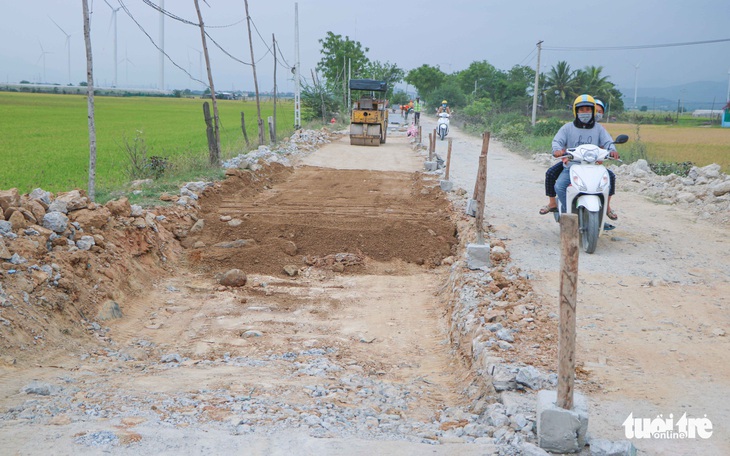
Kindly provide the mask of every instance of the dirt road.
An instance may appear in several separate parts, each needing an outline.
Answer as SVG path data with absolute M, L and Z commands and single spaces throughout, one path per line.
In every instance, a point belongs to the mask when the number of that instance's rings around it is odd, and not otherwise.
M 171 277 L 156 279 L 148 290 L 120 302 L 124 318 L 106 323 L 109 329 L 97 328 L 100 340 L 80 343 L 72 352 L 37 358 L 33 364 L 5 365 L 0 373 L 0 401 L 4 413 L 0 428 L 0 446 L 6 454 L 94 454 L 101 450 L 124 454 L 225 454 L 231 452 L 266 455 L 351 454 L 490 454 L 496 451 L 486 428 L 470 412 L 474 405 L 463 390 L 477 388 L 469 365 L 449 347 L 443 300 L 436 297 L 450 268 L 442 263 L 457 254 L 456 230 L 447 198 L 438 188 L 438 181 L 418 173 L 423 161 L 401 133 L 379 148 L 350 147 L 347 137 L 318 150 L 293 169 L 274 164 L 257 174 L 236 170 L 223 184 L 204 192 L 196 218 L 199 226 L 182 240 L 187 249 Z M 245 287 L 227 287 L 217 284 L 222 274 L 236 268 L 247 274 Z M 472 422 L 470 429 L 457 435 L 450 430 L 462 428 Z
M 443 290 L 463 254 L 466 233 L 456 230 L 466 199 L 439 191 L 437 175 L 421 174 L 425 153 L 413 151 L 404 133 L 391 133 L 386 144 L 376 148 L 350 147 L 345 137 L 312 153 L 292 168 L 274 164 L 255 174 L 234 170 L 225 182 L 204 192 L 194 219 L 197 228 L 181 239 L 186 253 L 168 260 L 171 274 L 137 278 L 143 292 L 118 294 L 124 317 L 88 327 L 93 339 L 73 336 L 74 343 L 27 358 L 20 352 L 5 354 L 0 365 L 0 447 L 9 454 L 220 454 L 242 452 L 265 455 L 376 454 L 422 455 L 523 454 L 522 442 L 534 440 L 533 392 L 512 397 L 510 407 L 496 402 L 483 366 L 475 366 L 449 343 L 449 304 Z M 591 399 L 589 434 L 612 440 L 624 440 L 624 419 L 669 416 L 708 417 L 714 425 L 711 439 L 632 441 L 643 455 L 720 455 L 729 454 L 730 384 L 727 365 L 729 280 L 727 227 L 713 226 L 619 189 L 614 205 L 620 216 L 618 228 L 600 239 L 596 254 L 580 256 L 578 359 L 581 366 L 577 389 Z M 499 142 L 490 144 L 486 216 L 494 239 L 502 239 L 514 265 L 529 277 L 532 299 L 551 312 L 557 311 L 559 234 L 556 222 L 537 214 L 542 198 L 544 167 L 507 151 Z M 450 177 L 456 187 L 472 191 L 481 141 L 452 128 L 453 151 Z M 554 344 L 533 345 L 527 334 L 518 334 L 510 362 L 539 359 L 547 374 Z M 247 276 L 245 286 L 220 286 L 222 274 L 237 268 Z M 65 325 L 48 318 L 38 323 L 50 332 L 68 334 Z M 142 261 L 135 271 L 160 273 Z M 433 119 L 423 116 L 424 132 L 433 128 Z M 445 157 L 446 142 L 438 142 L 438 153 Z M 527 408 L 514 406 L 522 397 Z
M 591 406 L 589 433 L 613 440 L 625 439 L 622 424 L 631 412 L 635 418 L 678 417 L 707 417 L 712 421 L 714 432 L 709 440 L 634 440 L 635 446 L 648 455 L 730 455 L 730 365 L 727 361 L 730 349 L 730 243 L 727 239 L 730 227 L 713 225 L 669 206 L 657 205 L 636 193 L 622 192 L 620 178 L 613 206 L 619 214 L 617 229 L 601 236 L 596 254 L 580 256 L 579 263 L 577 359 L 589 373 L 591 384 L 588 392 Z M 545 167 L 507 151 L 500 143 L 492 141 L 489 150 L 486 219 L 493 227 L 498 237 L 504 239 L 514 263 L 532 276 L 532 285 L 547 305 L 558 306 L 559 228 L 551 217 L 538 215 L 538 209 L 547 202 L 543 183 Z M 454 130 L 451 175 L 456 186 L 472 190 L 481 140 Z M 446 157 L 446 144 L 439 141 L 437 152 Z M 427 117 L 425 126 L 432 130 L 434 124 Z

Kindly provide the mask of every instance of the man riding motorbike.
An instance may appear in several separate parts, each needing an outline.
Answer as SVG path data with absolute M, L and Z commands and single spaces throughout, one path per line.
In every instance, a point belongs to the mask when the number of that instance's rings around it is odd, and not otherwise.
M 603 126 L 597 123 L 595 117 L 596 105 L 595 100 L 591 95 L 584 94 L 577 97 L 573 103 L 574 120 L 564 125 L 556 134 L 552 141 L 553 157 L 560 157 L 566 154 L 567 149 L 574 148 L 583 144 L 592 144 L 610 151 L 611 158 L 618 158 L 618 154 L 613 143 L 613 139 Z M 566 191 L 570 183 L 570 175 L 569 168 L 575 163 L 563 158 L 563 169 L 555 184 L 555 190 L 562 207 L 563 212 L 570 212 L 566 207 Z

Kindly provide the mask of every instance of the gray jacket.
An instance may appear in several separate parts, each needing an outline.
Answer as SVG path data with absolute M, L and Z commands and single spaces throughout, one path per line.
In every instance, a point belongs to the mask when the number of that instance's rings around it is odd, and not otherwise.
M 552 142 L 552 149 L 554 153 L 557 150 L 574 148 L 580 145 L 587 144 L 592 144 L 608 150 L 615 151 L 615 147 L 612 143 L 613 139 L 603 126 L 597 123 L 591 128 L 587 129 L 577 128 L 573 122 L 564 125 L 555 135 Z

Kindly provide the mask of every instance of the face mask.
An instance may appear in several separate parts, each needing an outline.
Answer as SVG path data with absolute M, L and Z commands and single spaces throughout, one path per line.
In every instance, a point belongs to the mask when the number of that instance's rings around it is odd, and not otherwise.
M 595 118 L 596 122 L 600 122 L 602 120 L 603 114 L 601 113 L 596 113 Z
M 590 121 L 592 117 L 592 113 L 578 113 L 577 118 L 578 116 L 579 121 L 585 124 L 588 124 Z

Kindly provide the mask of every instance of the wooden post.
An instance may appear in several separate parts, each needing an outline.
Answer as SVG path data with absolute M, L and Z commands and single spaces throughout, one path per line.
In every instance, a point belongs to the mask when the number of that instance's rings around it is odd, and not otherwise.
M 432 161 L 435 154 L 436 147 L 437 131 L 435 128 L 433 131 L 431 146 L 431 152 L 429 156 L 429 160 Z
M 267 120 L 268 120 L 268 124 L 270 140 L 271 144 L 275 144 L 276 142 L 274 128 L 273 116 L 269 116 Z
M 477 207 L 476 210 L 476 222 L 477 244 L 481 245 L 484 244 L 483 227 L 484 216 L 485 196 L 487 177 L 487 155 L 485 154 L 479 156 L 479 164 L 477 180 L 477 186 L 478 190 L 476 200 Z
M 251 27 L 251 23 L 248 6 L 248 0 L 244 0 L 246 16 L 247 17 L 248 33 L 250 48 L 251 58 L 255 91 L 257 108 L 257 115 L 258 135 L 259 145 L 264 145 L 264 139 L 263 120 L 261 116 L 260 100 L 255 62 L 252 40 Z
M 196 10 L 199 21 L 203 50 L 206 62 L 206 67 L 208 76 L 209 86 L 211 94 L 211 100 L 213 107 L 213 116 L 214 128 L 213 133 L 214 147 L 209 147 L 209 162 L 213 165 L 218 165 L 220 160 L 220 143 L 219 116 L 215 89 L 213 81 L 212 73 L 206 39 L 206 35 L 203 21 L 199 6 L 198 0 L 194 0 Z
M 450 138 L 448 142 L 447 158 L 445 172 L 445 180 L 448 181 L 449 179 L 450 166 L 452 149 L 452 139 Z
M 207 101 L 203 103 L 204 118 L 206 125 L 206 129 L 209 151 L 209 160 L 212 164 L 217 158 L 218 154 L 216 150 L 217 145 L 214 134 L 213 120 L 210 113 L 210 107 Z
M 490 136 L 490 132 L 484 132 L 483 135 L 483 140 L 481 152 L 480 157 L 481 155 L 485 155 L 488 153 L 488 149 Z M 475 183 L 472 200 L 477 200 L 478 186 L 479 181 L 478 179 Z
M 241 126 L 244 138 L 247 146 L 250 146 L 250 142 L 247 133 L 245 123 L 245 119 L 244 112 L 241 112 Z
M 272 47 L 274 59 L 274 80 L 273 113 L 273 123 L 271 127 L 270 126 L 271 142 L 272 144 L 276 144 L 277 140 L 276 135 L 277 104 L 277 58 L 276 43 L 275 36 L 272 32 Z
M 429 133 L 429 149 L 428 147 L 429 155 L 429 161 L 432 161 L 433 153 L 433 140 L 432 135 L 433 134 Z
M 422 143 L 422 128 L 420 125 L 418 128 L 418 144 L 421 145 Z
M 558 371 L 557 406 L 567 410 L 572 410 L 573 404 L 575 365 L 576 315 L 579 245 L 578 219 L 576 214 L 560 214 L 561 242 L 560 310 L 558 356 Z

